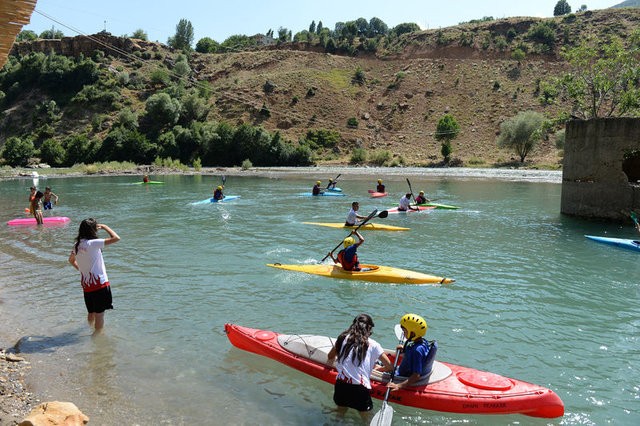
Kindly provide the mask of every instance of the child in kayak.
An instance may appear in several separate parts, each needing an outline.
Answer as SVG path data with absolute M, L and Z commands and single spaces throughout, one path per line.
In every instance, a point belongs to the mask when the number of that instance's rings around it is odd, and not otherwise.
M 143 177 L 143 183 L 147 183 L 149 182 L 149 178 L 148 175 L 145 174 Z
M 382 179 L 378 179 L 377 181 L 376 192 L 382 193 L 386 193 L 385 186 L 382 182 Z
M 352 207 L 348 214 L 345 222 L 345 226 L 354 226 L 357 224 L 358 220 L 362 220 L 367 218 L 356 213 L 359 209 L 359 203 L 357 202 L 352 202 Z
M 363 420 L 368 424 L 368 413 L 372 408 L 370 375 L 376 364 L 377 359 L 381 361 L 385 369 L 391 371 L 393 366 L 379 343 L 370 338 L 374 324 L 372 318 L 367 314 L 361 314 L 355 317 L 350 327 L 339 335 L 334 345 L 328 354 L 328 362 L 335 361 L 338 374 L 335 382 L 333 399 L 337 406 L 339 415 L 344 416 L 348 407 L 358 410 Z
M 54 204 L 58 205 L 57 204 L 59 198 L 56 194 L 52 192 L 50 187 L 46 186 L 43 199 L 43 204 L 44 210 L 47 210 L 52 209 L 52 205 L 51 200 L 52 196 L 54 199 Z
M 344 248 L 338 252 L 337 256 L 334 259 L 333 252 L 330 252 L 329 255 L 335 263 L 340 263 L 342 267 L 345 271 L 361 271 L 359 264 L 357 253 L 357 248 L 364 242 L 364 238 L 355 229 L 350 235 L 343 240 Z M 360 240 L 356 243 L 354 239 L 351 235 L 355 234 L 358 238 Z
M 223 186 L 218 186 L 214 191 L 213 198 L 217 201 L 221 201 L 224 197 L 222 190 L 223 192 Z
M 429 199 L 426 198 L 425 195 L 424 191 L 420 191 L 418 197 L 415 198 L 415 201 L 417 205 L 425 204 L 429 202 Z
M 321 183 L 322 183 L 321 181 L 317 181 L 315 185 L 313 186 L 312 191 L 312 195 L 315 196 L 321 195 L 323 192 L 320 188 Z
M 331 177 L 329 180 L 329 182 L 326 188 L 328 190 L 334 190 L 336 186 L 337 182 L 338 181 L 334 181 Z
M 400 321 L 400 325 L 407 340 L 401 348 L 404 354 L 402 361 L 396 372 L 396 376 L 403 376 L 408 378 L 400 383 L 389 383 L 388 386 L 392 391 L 410 386 L 426 378 L 431 374 L 434 361 L 438 346 L 435 340 L 430 342 L 423 338 L 428 328 L 426 321 L 421 317 L 415 314 L 405 314 Z

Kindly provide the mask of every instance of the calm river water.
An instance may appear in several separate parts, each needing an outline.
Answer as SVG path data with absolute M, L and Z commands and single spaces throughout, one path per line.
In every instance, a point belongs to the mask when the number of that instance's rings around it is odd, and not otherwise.
M 308 263 L 319 260 L 346 236 L 345 230 L 306 226 L 302 221 L 343 222 L 352 200 L 360 200 L 362 212 L 393 206 L 408 187 L 404 177 L 371 175 L 340 180 L 347 197 L 300 198 L 320 176 L 282 178 L 228 177 L 225 193 L 242 197 L 229 203 L 193 206 L 189 203 L 207 198 L 220 176 L 151 176 L 165 185 L 132 185 L 139 177 L 40 178 L 39 186 L 50 185 L 61 198 L 53 213 L 72 218 L 68 225 L 56 227 L 0 227 L 0 331 L 4 342 L 20 341 L 19 348 L 34 364 L 29 381 L 43 399 L 73 401 L 97 425 L 286 424 L 291 425 L 334 424 L 332 386 L 272 361 L 231 347 L 222 329 L 226 322 L 290 333 L 338 335 L 360 311 L 370 313 L 376 322 L 374 337 L 386 347 L 394 347 L 393 325 L 407 311 L 422 314 L 429 324 L 428 337 L 439 341 L 439 359 L 543 385 L 556 391 L 566 404 L 566 415 L 560 419 L 547 420 L 518 416 L 475 416 L 447 414 L 397 406 L 393 424 L 637 425 L 640 420 L 640 304 L 640 254 L 590 242 L 583 234 L 638 238 L 632 227 L 567 218 L 559 214 L 561 186 L 557 183 L 411 176 L 412 187 L 460 209 L 389 217 L 383 223 L 412 228 L 409 232 L 368 232 L 360 253 L 361 260 L 456 278 L 452 286 L 393 285 L 336 280 L 267 268 L 265 263 Z M 80 221 L 93 216 L 119 233 L 123 240 L 103 251 L 113 289 L 115 310 L 107 312 L 105 334 L 94 339 L 85 323 L 85 310 L 77 272 L 66 262 Z M 1 219 L 5 222 L 23 213 L 32 179 L 0 180 Z M 392 196 L 374 201 L 366 192 L 382 176 Z M 344 421 L 356 425 L 360 418 L 354 414 Z

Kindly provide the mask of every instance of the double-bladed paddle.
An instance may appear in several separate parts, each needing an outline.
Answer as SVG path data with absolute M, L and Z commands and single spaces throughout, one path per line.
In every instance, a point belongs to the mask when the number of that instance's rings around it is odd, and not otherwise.
M 374 211 L 367 216 L 349 235 L 350 235 L 355 232 L 362 226 L 375 216 L 377 215 L 377 217 L 382 218 L 386 218 L 388 215 L 388 211 L 384 210 L 378 214 L 378 210 L 374 208 Z M 321 260 L 321 262 L 324 262 L 333 252 L 339 248 L 342 243 L 341 241 L 334 249 Z
M 370 424 L 372 426 L 391 426 L 394 412 L 393 407 L 387 403 L 391 388 L 387 387 L 381 409 L 376 414 L 373 418 Z M 395 375 L 395 371 L 399 360 L 400 346 L 396 350 L 394 362 L 392 371 L 391 371 L 389 383 L 393 381 Z M 400 344 L 404 344 L 404 334 L 399 324 L 396 324 L 394 330 Z

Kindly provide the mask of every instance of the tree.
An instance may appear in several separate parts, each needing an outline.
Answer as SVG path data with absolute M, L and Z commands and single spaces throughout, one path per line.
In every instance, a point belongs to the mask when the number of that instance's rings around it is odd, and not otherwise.
M 369 20 L 369 30 L 368 37 L 378 37 L 386 35 L 389 32 L 388 27 L 380 18 L 374 17 Z
M 413 23 L 401 23 L 392 29 L 391 32 L 395 34 L 397 36 L 399 36 L 403 34 L 413 32 L 420 31 L 420 27 L 417 24 Z
M 283 27 L 279 27 L 278 32 L 278 41 L 282 43 L 291 41 L 291 33 L 287 28 Z
M 28 30 L 23 30 L 18 34 L 16 38 L 16 42 L 28 41 L 32 41 L 36 40 L 38 36 L 37 35 L 34 31 Z
M 553 15 L 556 16 L 560 16 L 565 15 L 571 13 L 571 8 L 569 4 L 566 0 L 560 0 L 555 4 Z
M 203 53 L 215 53 L 219 50 L 220 44 L 214 40 L 208 37 L 204 37 L 197 42 L 195 48 L 196 52 Z
M 60 39 L 64 37 L 64 36 L 63 32 L 52 27 L 50 30 L 46 30 L 42 32 L 39 36 L 40 39 Z
M 460 131 L 459 125 L 455 119 L 451 114 L 445 114 L 438 122 L 434 136 L 436 140 L 441 142 L 441 153 L 443 156 L 445 163 L 449 163 L 452 150 L 451 145 L 451 141 L 456 138 Z
M 40 157 L 41 161 L 55 167 L 63 165 L 66 157 L 66 152 L 61 143 L 53 139 L 46 139 L 40 148 Z
M 191 50 L 191 46 L 193 42 L 194 36 L 194 30 L 192 25 L 190 21 L 184 18 L 179 21 L 176 27 L 176 32 L 174 36 L 168 39 L 168 44 L 171 48 L 188 51 Z
M 7 164 L 14 167 L 19 166 L 25 166 L 28 164 L 29 158 L 33 156 L 35 152 L 35 149 L 33 143 L 30 139 L 21 139 L 13 135 L 6 140 L 2 153 L 2 158 L 4 158 Z
M 171 98 L 167 93 L 157 93 L 149 97 L 145 106 L 146 112 L 146 118 L 153 128 L 162 129 L 170 127 L 176 124 L 180 116 L 182 106 L 179 100 Z
M 310 25 L 308 30 L 310 34 L 311 33 L 315 33 L 316 29 L 316 25 L 315 20 L 313 20 Z
M 322 21 L 319 21 L 316 27 L 316 34 L 319 35 L 323 29 L 323 26 Z
M 148 36 L 146 32 L 144 30 L 140 29 L 137 29 L 133 32 L 132 37 L 133 38 L 147 41 L 148 40 Z
M 558 96 L 566 97 L 571 101 L 572 109 L 571 114 L 577 117 L 585 119 L 605 117 L 634 116 L 640 114 L 640 89 L 637 83 L 640 79 L 640 30 L 635 30 L 631 35 L 626 47 L 618 37 L 612 38 L 610 42 L 601 44 L 595 39 L 588 40 L 576 47 L 563 51 L 562 55 L 570 65 L 570 70 L 554 83 L 558 89 Z
M 520 158 L 520 162 L 523 163 L 526 157 L 535 146 L 540 139 L 545 118 L 542 114 L 534 111 L 524 111 L 500 124 L 500 134 L 497 139 L 497 145 L 502 148 L 512 148 Z

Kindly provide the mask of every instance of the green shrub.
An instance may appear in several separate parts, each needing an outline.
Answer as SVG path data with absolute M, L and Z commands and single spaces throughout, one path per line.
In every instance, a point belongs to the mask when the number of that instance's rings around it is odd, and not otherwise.
M 66 157 L 66 152 L 64 148 L 61 143 L 53 139 L 46 139 L 40 148 L 40 155 L 41 161 L 46 163 L 52 166 L 57 167 L 63 165 Z
M 383 166 L 392 159 L 392 155 L 388 150 L 384 150 L 382 151 L 375 151 L 371 157 L 370 155 L 369 162 L 377 166 Z
M 252 162 L 248 159 L 245 159 L 242 163 L 241 167 L 243 171 L 244 170 L 247 170 L 252 168 L 253 166 Z
M 193 162 L 193 167 L 195 171 L 200 171 L 202 167 L 202 163 L 200 157 L 197 157 Z
M 18 137 L 15 136 L 8 138 L 2 150 L 2 156 L 7 164 L 14 167 L 21 166 L 25 166 L 28 164 L 29 158 L 33 156 L 35 152 L 35 148 L 31 139 L 21 139 Z
M 351 128 L 357 128 L 358 126 L 358 122 L 356 118 L 354 117 L 350 117 L 347 121 L 347 126 Z
M 367 160 L 367 153 L 365 149 L 363 148 L 355 148 L 352 153 L 351 157 L 350 158 L 350 164 L 359 164 L 357 165 L 364 164 Z

